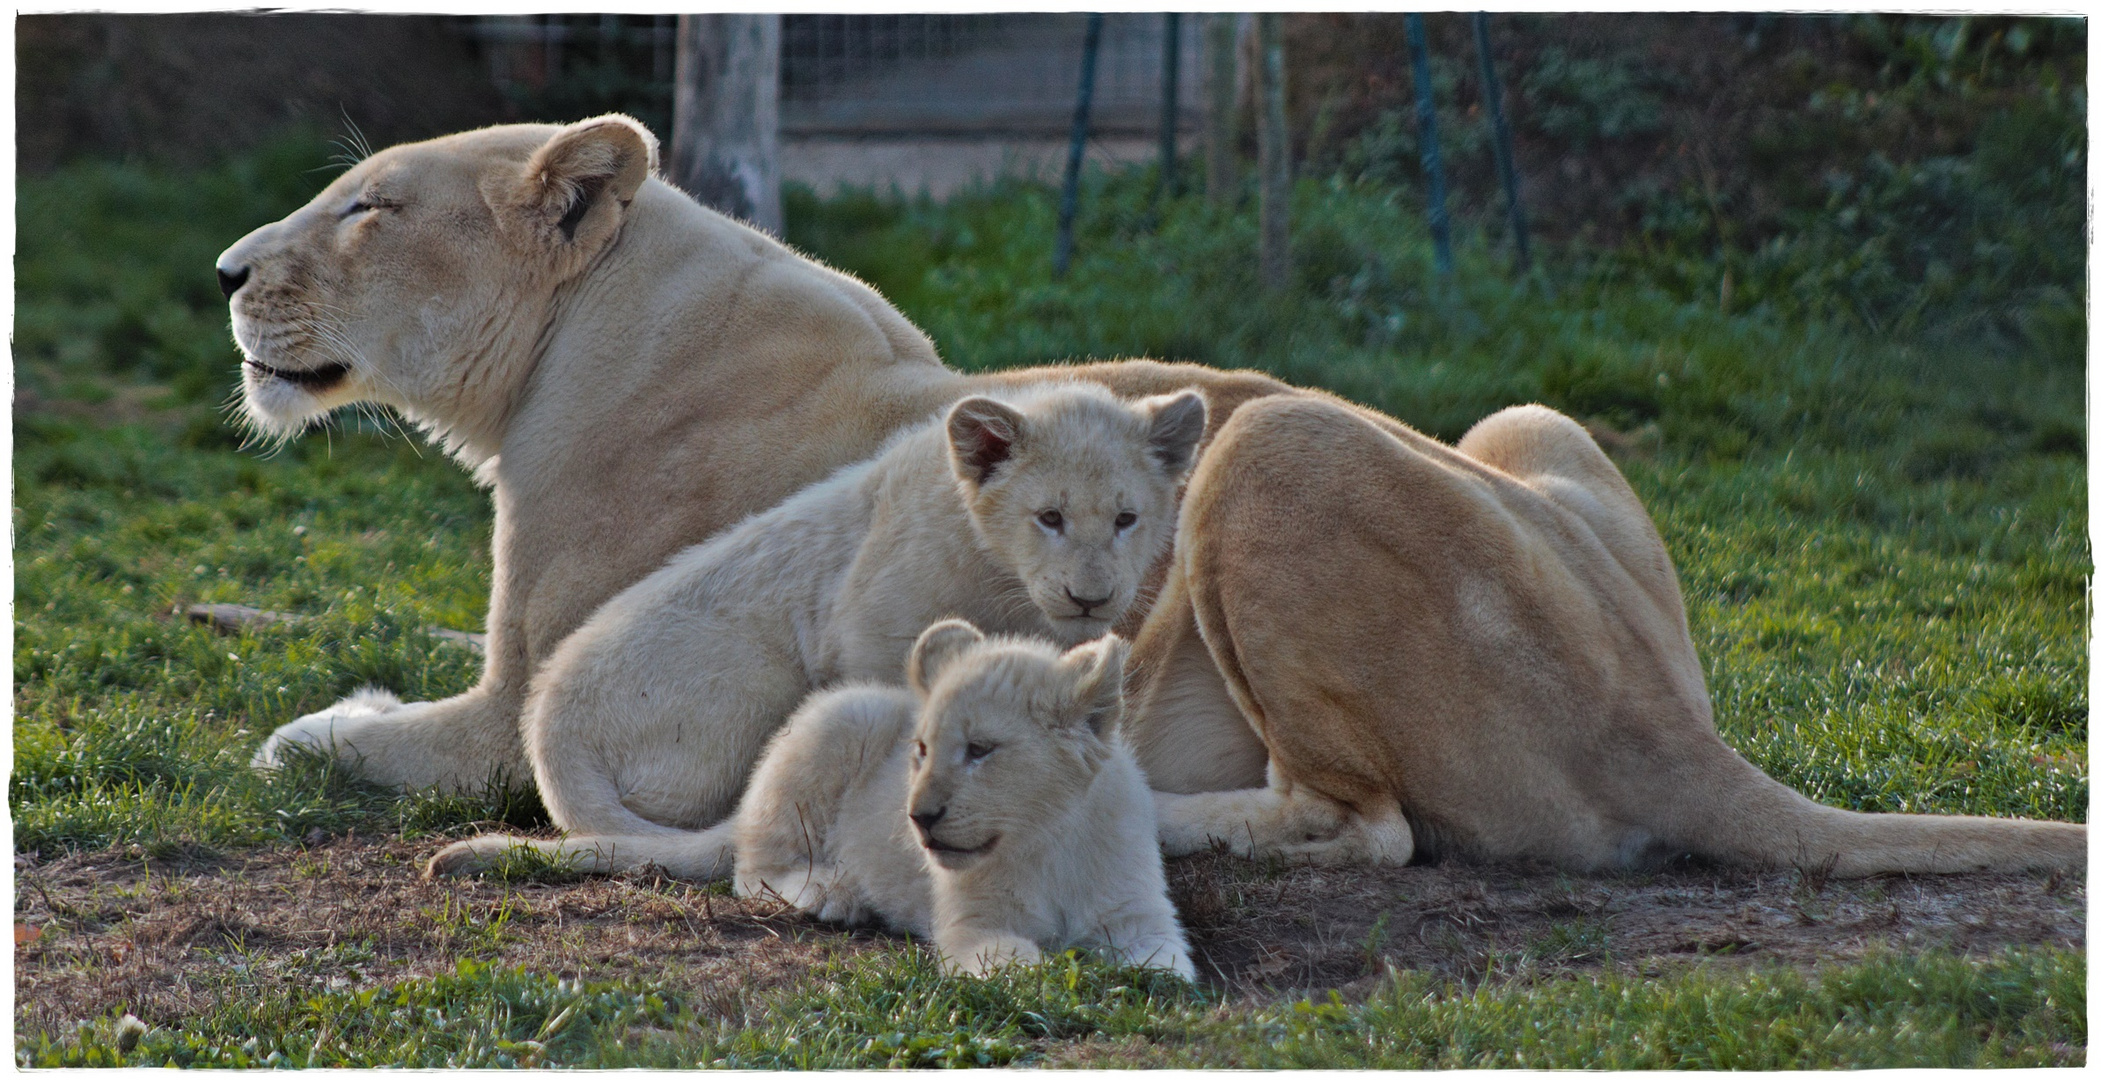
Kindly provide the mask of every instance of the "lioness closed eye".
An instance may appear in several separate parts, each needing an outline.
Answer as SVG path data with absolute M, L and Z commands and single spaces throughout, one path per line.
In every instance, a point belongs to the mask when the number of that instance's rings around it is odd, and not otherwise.
M 681 848 L 691 828 L 719 820 L 731 810 L 765 741 L 811 689 L 852 679 L 894 680 L 918 632 L 938 618 L 957 614 L 995 632 L 1034 633 L 1072 644 L 1104 634 L 1133 599 L 1146 570 L 1170 539 L 1175 492 L 1204 429 L 1205 403 L 1193 390 L 1125 403 L 1095 384 L 1068 381 L 961 400 L 938 419 L 903 433 L 873 459 L 845 470 L 673 560 L 608 603 L 560 647 L 539 674 L 525 712 L 524 738 L 542 799 L 569 839 L 536 845 L 587 870 L 610 872 L 649 861 L 704 878 L 725 872 Z M 515 841 L 494 834 L 453 845 L 432 860 L 432 873 L 476 871 Z

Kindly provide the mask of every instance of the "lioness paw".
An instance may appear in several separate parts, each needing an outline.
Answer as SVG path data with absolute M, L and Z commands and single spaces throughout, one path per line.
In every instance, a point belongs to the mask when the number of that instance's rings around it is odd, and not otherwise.
M 1288 861 L 1314 865 L 1404 865 L 1412 858 L 1414 848 L 1411 828 L 1397 809 L 1376 816 L 1346 813 L 1337 829 L 1307 834 L 1304 840 L 1277 844 L 1275 854 Z
M 277 768 L 284 764 L 288 747 L 298 746 L 326 754 L 341 754 L 353 750 L 338 738 L 352 722 L 402 709 L 403 704 L 393 693 L 374 687 L 364 687 L 326 709 L 301 717 L 276 729 L 266 740 L 251 759 L 251 767 L 264 770 Z

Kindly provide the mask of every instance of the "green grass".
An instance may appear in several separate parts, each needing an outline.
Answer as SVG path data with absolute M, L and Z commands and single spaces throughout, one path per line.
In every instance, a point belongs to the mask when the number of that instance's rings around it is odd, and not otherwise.
M 1368 181 L 1302 181 L 1295 201 L 1296 280 L 1276 295 L 1253 283 L 1253 213 L 1182 198 L 1149 210 L 1144 175 L 1089 180 L 1075 270 L 1062 282 L 1048 276 L 1054 192 L 1005 183 L 934 205 L 863 196 L 790 199 L 791 240 L 881 286 L 964 369 L 1138 353 L 1261 369 L 1371 403 L 1446 439 L 1497 407 L 1537 399 L 1628 435 L 1621 461 L 1675 557 L 1724 736 L 1763 768 L 1816 798 L 1857 809 L 2087 817 L 2088 550 L 2082 370 L 2056 347 L 1864 335 L 1777 305 L 1730 313 L 1612 261 L 1548 253 L 1547 270 L 1519 282 L 1465 229 L 1457 274 L 1436 280 L 1412 203 Z M 479 626 L 489 588 L 487 499 L 442 456 L 358 418 L 270 453 L 241 449 L 212 408 L 238 377 L 209 263 L 218 249 L 321 186 L 324 145 L 296 137 L 217 169 L 187 174 L 92 162 L 18 184 L 17 377 L 39 400 L 15 422 L 14 818 L 17 850 L 56 852 L 137 844 L 151 853 L 205 853 L 346 831 L 437 836 L 477 820 L 540 821 L 530 797 L 395 798 L 314 761 L 262 778 L 245 761 L 269 729 L 370 682 L 421 700 L 467 689 L 479 661 L 428 631 Z M 1403 979 L 1371 1003 L 1220 1013 L 1204 996 L 1084 965 L 988 983 L 940 978 L 915 954 L 846 966 L 731 1023 L 698 1020 L 645 985 L 573 987 L 538 973 L 478 969 L 379 989 L 257 1002 L 229 985 L 220 1010 L 138 1042 L 131 1063 L 927 1065 L 1026 1062 L 1101 1045 L 1140 1064 L 1784 1067 L 2052 1062 L 2084 1042 L 2083 952 L 1891 958 L 1802 980 L 1788 973 L 1588 979 L 1458 990 Z M 307 621 L 226 637 L 180 619 L 182 605 L 216 600 L 304 614 Z M 24 1064 L 115 1064 L 112 1029 L 99 1020 L 57 1043 L 20 1044 Z
M 825 971 L 820 984 L 749 1001 L 740 1020 L 719 1020 L 641 982 L 583 982 L 463 961 L 454 974 L 297 998 L 234 996 L 179 1028 L 150 1028 L 121 1050 L 114 1021 L 84 1022 L 69 1038 L 21 1043 L 16 1058 L 22 1067 L 129 1066 L 478 1068 L 547 1065 L 578 1067 L 905 1068 L 1072 1064 L 1168 1067 L 1731 1069 L 2041 1066 L 2083 1064 L 2086 1038 L 2084 956 L 2062 950 L 2016 951 L 1982 963 L 1938 954 L 1879 957 L 1809 979 L 1790 971 L 1756 970 L 1731 977 L 1698 969 L 1649 980 L 1610 976 L 1523 986 L 1456 988 L 1397 972 L 1363 1004 L 1299 1002 L 1257 1009 L 1225 1008 L 1176 979 L 1064 957 L 983 978 L 943 977 L 924 951 L 898 949 Z

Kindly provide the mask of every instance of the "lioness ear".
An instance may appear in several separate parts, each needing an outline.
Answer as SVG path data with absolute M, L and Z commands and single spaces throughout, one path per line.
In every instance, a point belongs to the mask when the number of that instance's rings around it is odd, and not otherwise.
M 1196 390 L 1185 390 L 1172 395 L 1147 399 L 1142 404 L 1153 412 L 1148 439 L 1149 448 L 1168 476 L 1178 477 L 1189 468 L 1205 430 L 1207 414 L 1205 402 Z
M 1120 720 L 1123 700 L 1122 691 L 1125 662 L 1129 649 L 1128 641 L 1112 633 L 1095 641 L 1076 646 L 1066 652 L 1060 661 L 1060 666 L 1072 679 L 1067 715 L 1076 723 L 1083 723 L 1098 737 L 1106 738 Z
M 1023 436 L 1024 421 L 1020 413 L 1004 403 L 985 397 L 970 397 L 956 403 L 948 413 L 947 426 L 952 468 L 959 479 L 973 486 L 984 484 L 999 466 L 1012 456 L 1014 446 Z
M 486 182 L 484 193 L 505 229 L 535 244 L 593 253 L 613 235 L 636 193 L 658 164 L 658 141 L 642 123 L 624 115 L 610 114 L 578 122 L 560 130 L 532 156 L 521 172 Z
M 985 635 L 967 620 L 950 618 L 931 624 L 916 640 L 907 660 L 906 671 L 908 684 L 922 698 L 927 696 L 941 669 L 968 648 L 985 641 Z

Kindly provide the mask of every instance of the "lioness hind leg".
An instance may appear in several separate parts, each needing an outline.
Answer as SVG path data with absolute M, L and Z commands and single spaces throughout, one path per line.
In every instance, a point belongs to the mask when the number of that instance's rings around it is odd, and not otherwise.
M 1150 785 L 1156 790 L 1179 793 L 1253 788 L 1263 783 L 1269 749 L 1235 703 L 1198 630 L 1180 564 L 1171 568 L 1159 597 L 1133 644 L 1126 690 L 1124 729 Z
M 1351 863 L 1404 864 L 1414 855 L 1413 833 L 1397 804 L 1390 803 L 1360 812 L 1299 786 L 1280 783 L 1272 769 L 1272 783 L 1267 787 L 1183 795 L 1154 791 L 1162 852 L 1169 856 L 1190 854 L 1220 845 L 1245 858 L 1279 857 L 1288 861 L 1327 865 Z

